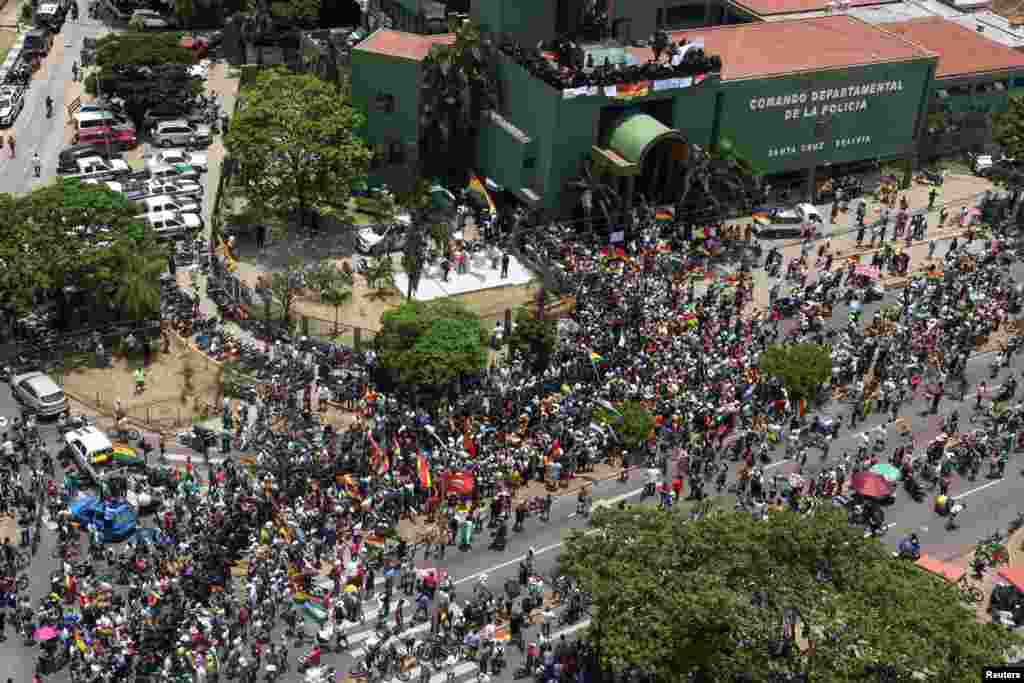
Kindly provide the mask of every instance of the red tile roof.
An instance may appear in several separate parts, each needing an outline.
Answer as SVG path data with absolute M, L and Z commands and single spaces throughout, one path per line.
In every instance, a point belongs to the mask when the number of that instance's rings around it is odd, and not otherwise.
M 938 17 L 928 17 L 919 19 L 884 24 L 884 29 L 901 36 L 938 54 L 939 58 L 935 77 L 940 78 L 1012 70 L 1024 70 L 1024 54 L 1009 47 L 985 37 L 983 33 L 979 33 L 957 23 Z
M 449 45 L 455 42 L 455 34 L 444 34 L 428 36 L 386 29 L 378 29 L 353 49 L 402 59 L 417 61 L 422 61 L 434 45 Z
M 832 15 L 814 18 L 696 29 L 670 34 L 674 42 L 704 38 L 706 54 L 720 56 L 722 63 L 722 80 L 727 81 L 803 72 L 808 72 L 934 57 L 935 54 L 904 38 L 847 15 Z M 633 54 L 643 62 L 652 58 L 651 50 L 635 48 Z
M 732 3 L 741 8 L 760 16 L 768 16 L 781 14 L 823 11 L 829 7 L 829 0 L 732 0 Z M 878 5 L 901 0 L 849 0 L 849 6 L 865 6 Z

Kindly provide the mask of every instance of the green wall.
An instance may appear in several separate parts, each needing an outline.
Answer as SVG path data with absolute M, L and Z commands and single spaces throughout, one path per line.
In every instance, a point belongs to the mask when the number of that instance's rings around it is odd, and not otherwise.
M 884 64 L 776 78 L 725 82 L 722 88 L 722 104 L 719 121 L 719 138 L 731 138 L 737 151 L 749 159 L 762 173 L 771 174 L 833 163 L 845 163 L 864 159 L 898 157 L 912 152 L 919 111 L 930 84 L 935 59 Z M 842 88 L 859 88 L 876 84 L 874 92 L 844 92 Z M 789 104 L 784 97 L 797 101 Z M 824 91 L 827 99 L 819 99 Z
M 471 13 L 485 30 L 495 35 L 507 35 L 526 45 L 535 45 L 537 41 L 555 39 L 556 15 L 556 3 L 552 0 L 474 0 L 471 4 Z
M 532 141 L 523 140 L 488 116 L 482 125 L 477 148 L 478 170 L 484 175 L 493 179 L 501 186 L 514 190 L 524 186 L 524 161 L 534 148 Z
M 366 115 L 366 126 L 362 136 L 372 145 L 386 145 L 394 140 L 405 144 L 407 152 L 416 149 L 418 144 L 419 81 L 420 77 L 419 63 L 413 61 L 357 50 L 351 52 L 351 90 L 353 103 Z M 394 111 L 389 113 L 378 111 L 376 105 L 377 94 L 387 94 L 394 97 Z M 379 180 L 372 172 L 370 180 Z

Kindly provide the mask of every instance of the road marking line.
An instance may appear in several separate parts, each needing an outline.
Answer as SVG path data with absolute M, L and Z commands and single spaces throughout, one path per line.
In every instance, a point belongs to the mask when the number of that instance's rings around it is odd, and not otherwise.
M 895 526 L 896 526 L 896 522 L 892 522 L 885 525 L 884 524 L 883 530 L 887 530 Z M 869 531 L 868 531 L 864 533 L 864 538 L 868 538 L 872 536 L 873 534 Z
M 962 499 L 988 488 L 1003 482 L 1003 478 L 995 480 L 964 492 L 951 498 L 955 501 Z
M 785 459 L 765 465 L 761 470 L 766 470 L 774 468 L 790 462 L 794 462 L 794 459 L 790 458 L 784 458 Z
M 626 500 L 639 494 L 644 491 L 644 486 L 635 490 L 609 498 L 595 501 L 592 506 L 592 510 L 601 507 L 610 507 L 624 500 Z M 567 517 L 571 519 L 581 515 L 578 512 L 573 512 Z

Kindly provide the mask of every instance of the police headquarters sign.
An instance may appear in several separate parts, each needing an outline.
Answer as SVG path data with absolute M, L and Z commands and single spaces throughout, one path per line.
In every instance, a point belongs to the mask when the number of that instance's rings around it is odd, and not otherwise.
M 798 121 L 806 118 L 829 117 L 834 115 L 853 114 L 867 110 L 869 106 L 869 101 L 888 95 L 903 93 L 903 80 L 891 80 L 817 90 L 801 91 L 778 96 L 756 97 L 749 100 L 750 111 L 755 112 L 774 110 L 782 111 L 784 121 Z

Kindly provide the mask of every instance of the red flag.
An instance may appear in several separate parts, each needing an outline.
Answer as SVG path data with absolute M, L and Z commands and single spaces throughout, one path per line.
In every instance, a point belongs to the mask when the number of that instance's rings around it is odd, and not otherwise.
M 561 454 L 562 450 L 560 444 L 560 439 L 555 438 L 548 450 L 548 451 L 545 457 L 550 460 L 557 460 Z
M 383 454 L 381 449 L 377 443 L 371 431 L 367 433 L 371 451 L 370 454 L 370 461 L 371 467 L 375 470 L 379 468 Z

